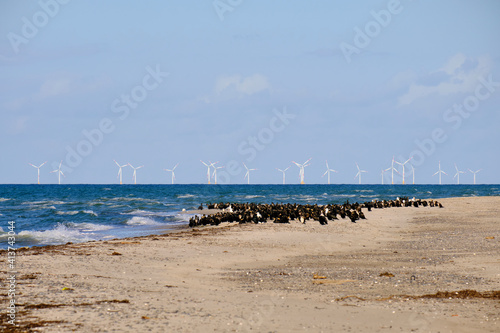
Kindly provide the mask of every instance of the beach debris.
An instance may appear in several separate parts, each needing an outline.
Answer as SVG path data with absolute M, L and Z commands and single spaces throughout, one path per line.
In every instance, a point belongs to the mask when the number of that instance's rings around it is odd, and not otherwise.
M 121 253 L 114 251 L 114 252 L 110 254 L 112 255 L 123 255 Z
M 486 239 L 491 240 L 496 238 L 493 236 L 489 236 L 484 238 Z
M 344 279 L 335 280 L 333 279 L 322 279 L 318 280 L 313 280 L 313 284 L 322 284 L 333 285 L 338 285 L 350 282 L 354 282 L 356 280 Z
M 378 276 L 383 277 L 383 276 L 390 277 L 395 277 L 395 275 L 389 272 L 385 272 L 383 273 L 382 273 Z
M 69 287 L 64 287 L 63 286 L 62 291 L 74 291 L 74 289 Z
M 326 276 L 322 276 L 315 274 L 313 275 L 313 279 L 326 279 L 327 277 Z

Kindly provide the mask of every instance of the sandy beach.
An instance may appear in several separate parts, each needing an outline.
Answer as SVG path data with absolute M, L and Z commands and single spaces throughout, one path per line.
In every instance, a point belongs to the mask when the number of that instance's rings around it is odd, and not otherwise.
M 500 197 L 440 198 L 443 207 L 409 207 L 381 209 L 365 212 L 367 219 L 352 223 L 347 219 L 341 219 L 324 226 L 310 219 L 305 225 L 293 220 L 291 224 L 222 224 L 216 227 L 199 227 L 162 235 L 17 250 L 16 319 L 19 327 L 14 327 L 5 321 L 8 302 L 8 269 L 5 264 L 1 271 L 3 313 L 0 328 L 6 332 L 44 331 L 49 332 L 387 332 L 500 332 Z M 7 251 L 1 251 L 2 257 L 7 258 Z

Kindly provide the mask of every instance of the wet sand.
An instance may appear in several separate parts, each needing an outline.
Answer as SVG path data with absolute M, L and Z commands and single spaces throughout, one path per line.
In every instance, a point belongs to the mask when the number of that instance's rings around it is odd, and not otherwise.
M 222 224 L 216 227 L 201 227 L 164 235 L 17 250 L 17 317 L 21 328 L 12 331 L 82 332 L 286 332 L 499 332 L 500 325 L 500 197 L 439 199 L 445 208 L 387 208 L 365 212 L 367 219 L 352 223 L 347 219 L 330 222 L 325 227 L 312 220 L 304 224 L 294 221 L 290 224 Z M 7 308 L 7 269 L 5 265 L 1 272 L 3 309 Z M 8 332 L 13 327 L 2 319 L 0 329 Z M 6 251 L 0 253 L 6 259 Z

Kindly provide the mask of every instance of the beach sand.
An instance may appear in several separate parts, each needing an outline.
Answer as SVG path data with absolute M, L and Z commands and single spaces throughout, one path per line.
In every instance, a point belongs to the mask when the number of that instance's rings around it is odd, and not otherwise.
M 352 223 L 347 219 L 335 221 L 323 226 L 312 220 L 303 225 L 293 220 L 291 224 L 222 224 L 216 227 L 203 227 L 162 235 L 17 250 L 17 317 L 22 331 L 71 332 L 287 332 L 500 332 L 500 197 L 439 199 L 445 208 L 399 208 L 381 209 L 365 212 L 367 219 Z M 7 270 L 4 266 L 1 273 L 3 310 L 7 308 Z M 454 292 L 463 290 L 478 291 L 458 294 L 438 294 L 444 297 L 422 297 L 440 292 Z M 4 320 L 6 311 L 2 311 L 1 330 L 8 332 L 13 327 Z

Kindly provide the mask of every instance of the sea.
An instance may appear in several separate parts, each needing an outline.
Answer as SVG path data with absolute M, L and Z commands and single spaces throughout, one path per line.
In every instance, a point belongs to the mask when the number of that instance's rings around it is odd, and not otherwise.
M 182 211 L 196 210 L 201 203 L 205 207 L 207 203 L 228 202 L 323 204 L 342 204 L 346 202 L 363 202 L 375 200 L 394 199 L 398 197 L 434 198 L 474 196 L 500 196 L 500 185 L 0 185 L 0 249 L 7 249 L 9 240 L 15 237 L 15 248 L 73 243 L 148 235 L 170 232 L 187 226 L 191 214 Z

